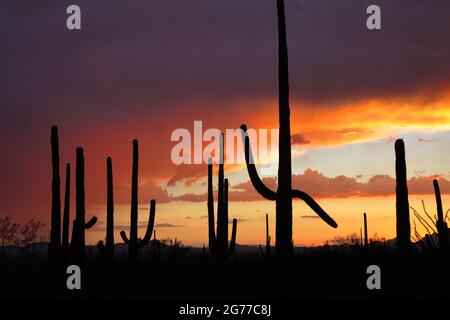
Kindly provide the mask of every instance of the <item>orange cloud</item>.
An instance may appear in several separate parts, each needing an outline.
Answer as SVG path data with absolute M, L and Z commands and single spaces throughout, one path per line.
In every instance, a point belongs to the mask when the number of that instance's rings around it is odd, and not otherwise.
M 395 178 L 385 175 L 376 175 L 372 177 L 366 182 L 358 182 L 356 178 L 343 176 L 343 175 L 332 178 L 328 177 L 317 171 L 308 168 L 303 174 L 293 175 L 292 184 L 294 189 L 299 189 L 306 192 L 316 198 L 333 198 L 362 197 L 373 197 L 382 196 L 386 197 L 395 194 L 395 187 L 396 183 Z M 434 193 L 432 182 L 433 179 L 438 179 L 442 194 L 450 194 L 450 181 L 442 177 L 436 176 L 429 176 L 427 177 L 413 177 L 408 181 L 409 194 L 426 195 Z M 235 185 L 230 189 L 229 196 L 229 201 L 259 201 L 263 199 L 255 190 L 250 181 Z M 197 202 L 207 201 L 206 194 L 185 194 L 172 198 L 172 200 Z M 264 178 L 263 181 L 270 189 L 276 190 L 276 178 Z
M 291 136 L 291 141 L 292 145 L 304 145 L 312 143 L 302 135 L 300 134 L 295 134 Z
M 310 141 L 311 146 L 337 145 L 381 139 L 401 134 L 409 130 L 417 130 L 426 131 L 450 129 L 450 89 L 444 94 L 433 98 L 421 93 L 407 97 L 371 98 L 366 100 L 362 100 L 338 103 L 333 105 L 323 105 L 298 101 L 291 102 L 291 125 L 292 137 L 308 137 L 307 141 Z M 252 113 L 252 118 L 243 113 L 241 118 L 250 128 L 278 128 L 277 103 L 276 99 L 256 102 L 259 106 L 257 113 Z
M 186 186 L 191 185 L 197 181 L 201 178 L 205 176 L 206 169 L 205 165 L 191 165 L 181 164 L 176 167 L 176 171 L 174 175 L 168 180 L 167 185 L 170 186 L 174 186 L 178 182 L 184 182 Z
M 450 125 L 450 95 L 448 94 L 435 100 L 429 101 L 420 96 L 409 98 L 374 99 L 331 107 L 319 107 L 315 105 L 302 105 L 298 108 L 293 108 L 292 132 L 298 132 L 310 138 L 314 146 L 327 145 L 337 145 L 386 138 L 387 136 L 413 129 L 426 131 L 444 129 L 448 129 Z

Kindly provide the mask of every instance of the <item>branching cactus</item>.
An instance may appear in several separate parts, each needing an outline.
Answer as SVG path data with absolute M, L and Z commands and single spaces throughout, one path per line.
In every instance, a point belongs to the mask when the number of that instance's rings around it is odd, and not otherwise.
M 249 137 L 247 133 L 247 126 L 244 124 L 240 126 L 244 134 L 245 156 L 250 179 L 254 187 L 264 198 L 276 202 L 276 240 L 275 245 L 278 258 L 285 263 L 290 263 L 293 253 L 292 224 L 292 200 L 296 198 L 302 200 L 328 224 L 334 228 L 338 227 L 336 223 L 309 195 L 302 191 L 292 189 L 291 150 L 290 116 L 289 97 L 288 58 L 284 6 L 284 0 L 277 0 L 278 25 L 279 81 L 279 156 L 278 179 L 278 187 L 276 191 L 272 191 L 265 185 L 258 175 L 253 159 L 250 147 Z
M 405 150 L 404 140 L 398 138 L 395 143 L 395 147 L 396 163 L 395 167 L 396 175 L 396 219 L 397 241 L 397 249 L 400 254 L 407 254 L 410 250 L 411 246 L 410 235 L 410 219 L 408 195 Z
M 224 179 L 224 166 L 223 143 L 223 133 L 221 139 L 218 179 L 218 193 L 217 216 L 217 234 L 215 231 L 213 184 L 213 179 L 212 175 L 213 167 L 212 160 L 209 158 L 208 169 L 208 202 L 207 200 L 208 213 L 209 248 L 212 256 L 218 264 L 223 266 L 230 255 L 234 253 L 236 243 L 237 219 L 233 219 L 232 228 L 232 233 L 230 243 L 228 245 L 228 179 Z
M 435 194 L 437 210 L 437 218 L 436 225 L 438 233 L 439 245 L 440 250 L 442 253 L 446 253 L 448 249 L 448 240 L 449 242 L 448 233 L 448 227 L 444 217 L 442 203 L 440 190 L 438 181 L 434 178 L 433 183 Z
M 54 266 L 60 262 L 61 244 L 61 210 L 60 187 L 60 180 L 59 165 L 60 161 L 59 154 L 59 147 L 58 130 L 57 126 L 52 126 L 51 131 L 51 137 L 52 169 L 52 195 L 51 218 L 50 240 L 48 248 L 48 253 L 49 263 Z
M 138 163 L 139 159 L 138 144 L 138 140 L 134 139 L 133 142 L 133 154 L 132 173 L 131 196 L 130 228 L 130 238 L 127 237 L 125 231 L 121 231 L 120 234 L 125 244 L 129 245 L 129 253 L 130 265 L 133 266 L 137 265 L 140 248 L 144 247 L 150 240 L 153 233 L 154 221 L 155 221 L 156 201 L 151 199 L 149 218 L 145 235 L 143 239 L 138 240 Z
M 73 223 L 72 240 L 71 247 L 74 258 L 74 262 L 80 265 L 83 265 L 85 261 L 85 229 L 89 229 L 94 226 L 98 219 L 94 215 L 86 224 L 85 219 L 85 197 L 84 174 L 84 153 L 82 148 L 78 147 L 76 150 L 76 217 Z
M 107 157 L 107 205 L 106 212 L 107 210 L 106 229 L 106 242 L 104 245 L 103 241 L 99 241 L 98 246 L 100 253 L 104 258 L 107 264 L 112 264 L 114 260 L 114 210 L 113 187 L 112 160 L 111 157 Z
M 63 219 L 62 230 L 62 256 L 65 261 L 69 255 L 69 238 L 70 216 L 70 194 L 71 172 L 70 163 L 66 163 L 66 177 L 65 184 L 64 207 Z

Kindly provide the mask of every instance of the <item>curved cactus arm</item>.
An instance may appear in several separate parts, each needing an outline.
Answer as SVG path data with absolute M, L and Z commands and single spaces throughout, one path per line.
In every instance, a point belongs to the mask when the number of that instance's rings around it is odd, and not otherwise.
M 104 255 L 106 253 L 105 251 L 105 247 L 103 241 L 99 241 L 97 245 L 98 251 L 99 249 L 100 254 Z
M 298 190 L 292 190 L 292 198 L 297 198 L 302 200 L 323 220 L 329 225 L 334 228 L 337 228 L 337 223 L 316 203 L 309 195 L 302 191 Z
M 229 247 L 229 251 L 228 252 L 230 255 L 234 253 L 235 252 L 236 242 L 237 224 L 237 219 L 235 218 L 233 219 L 232 230 L 232 234 Z
M 153 235 L 153 231 L 155 218 L 156 206 L 156 202 L 155 200 L 151 200 L 150 208 L 149 221 L 148 219 L 147 229 L 144 237 L 140 242 L 139 240 L 138 247 L 140 248 L 144 247 L 150 240 L 152 235 Z
M 125 231 L 121 231 L 120 234 L 120 235 L 122 239 L 125 244 L 129 244 L 129 240 L 126 235 Z
M 276 200 L 276 193 L 268 188 L 262 181 L 258 175 L 255 164 L 253 162 L 253 158 L 250 146 L 249 138 L 246 134 L 247 128 L 245 124 L 241 125 L 241 129 L 244 133 L 243 137 L 244 141 L 245 156 L 247 169 L 250 179 L 254 187 L 258 192 L 262 196 L 267 199 L 272 201 Z
M 93 227 L 96 223 L 97 221 L 97 217 L 93 216 L 85 225 L 84 227 L 85 229 L 89 229 Z

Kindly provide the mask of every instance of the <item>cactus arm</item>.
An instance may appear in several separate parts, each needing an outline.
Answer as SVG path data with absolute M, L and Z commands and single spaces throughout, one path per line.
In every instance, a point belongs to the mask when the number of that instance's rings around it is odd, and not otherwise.
M 297 198 L 302 200 L 323 220 L 329 225 L 334 228 L 337 228 L 337 223 L 316 203 L 309 195 L 302 191 L 298 190 L 292 190 L 292 198 Z
M 120 235 L 122 239 L 125 244 L 129 244 L 130 242 L 126 235 L 125 231 L 121 231 L 120 234 Z
M 93 227 L 97 221 L 97 217 L 93 216 L 85 225 L 84 227 L 85 229 L 89 229 Z
M 155 200 L 151 200 L 150 210 L 149 219 L 146 232 L 144 237 L 138 244 L 139 247 L 141 248 L 145 246 L 150 240 L 152 235 L 153 235 L 153 231 L 155 218 L 156 206 L 156 202 Z
M 241 125 L 241 129 L 244 133 L 243 137 L 244 141 L 245 155 L 247 170 L 252 184 L 259 194 L 265 198 L 272 201 L 276 200 L 277 196 L 275 192 L 269 189 L 262 181 L 258 175 L 255 165 L 253 162 L 253 158 L 250 146 L 249 138 L 246 134 L 247 128 L 245 124 Z
M 232 234 L 230 242 L 228 254 L 232 254 L 235 252 L 236 242 L 237 224 L 237 219 L 235 218 L 233 219 L 232 230 Z

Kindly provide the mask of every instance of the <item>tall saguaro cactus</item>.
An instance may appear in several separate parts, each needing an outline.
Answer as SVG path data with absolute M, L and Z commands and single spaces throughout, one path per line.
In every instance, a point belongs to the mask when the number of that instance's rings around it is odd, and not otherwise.
M 64 207 L 63 219 L 62 230 L 62 254 L 64 259 L 67 259 L 69 252 L 69 237 L 70 215 L 70 190 L 71 176 L 71 172 L 70 163 L 66 163 L 66 177 L 65 184 Z
M 235 252 L 237 225 L 237 219 L 233 219 L 231 240 L 229 246 L 228 243 L 228 179 L 224 179 L 224 167 L 223 144 L 223 135 L 221 135 L 220 158 L 218 177 L 218 193 L 217 216 L 217 233 L 215 232 L 214 211 L 213 180 L 212 176 L 213 166 L 211 158 L 208 164 L 208 202 L 207 200 L 208 213 L 209 249 L 213 257 L 219 265 L 223 265 L 228 257 Z
M 105 259 L 108 264 L 112 264 L 114 260 L 114 210 L 113 187 L 112 160 L 111 157 L 107 157 L 107 209 L 106 242 L 104 245 L 103 241 L 99 241 L 98 245 L 98 249 Z
M 397 246 L 399 253 L 404 254 L 409 252 L 411 247 L 410 234 L 410 219 L 408 195 L 406 166 L 404 141 L 401 139 L 397 139 L 395 143 L 395 147 L 396 163 L 395 167 L 396 175 L 396 219 L 397 241 Z
M 279 94 L 279 156 L 278 179 L 278 187 L 276 191 L 270 190 L 262 181 L 259 177 L 251 154 L 249 138 L 246 133 L 247 129 L 246 124 L 240 125 L 244 133 L 245 155 L 248 172 L 252 183 L 254 187 L 264 198 L 276 202 L 276 241 L 275 243 L 277 256 L 283 263 L 290 263 L 293 253 L 292 226 L 292 200 L 296 198 L 301 199 L 327 223 L 336 229 L 337 224 L 309 195 L 302 191 L 292 189 L 291 150 L 290 116 L 289 97 L 288 60 L 284 6 L 284 0 L 277 0 L 278 32 L 278 44 L 279 64 L 278 68 Z
M 442 253 L 446 253 L 448 249 L 448 245 L 449 239 L 447 223 L 445 221 L 443 211 L 441 196 L 439 185 L 437 180 L 434 178 L 433 183 L 435 194 L 437 210 L 437 218 L 436 225 L 438 233 L 439 245 L 440 250 Z
M 149 218 L 145 235 L 143 239 L 138 241 L 138 163 L 139 159 L 138 144 L 138 140 L 134 139 L 132 144 L 133 146 L 132 180 L 131 189 L 131 200 L 130 223 L 130 235 L 129 240 L 124 231 L 121 231 L 120 234 L 123 240 L 129 247 L 129 253 L 130 265 L 134 267 L 137 263 L 139 254 L 139 249 L 145 246 L 150 241 L 153 231 L 156 207 L 156 201 L 151 199 Z
M 60 187 L 60 177 L 59 166 L 60 162 L 59 153 L 59 147 L 58 130 L 57 126 L 51 126 L 51 138 L 50 136 L 51 143 L 52 165 L 52 195 L 51 218 L 50 240 L 48 248 L 48 257 L 51 265 L 55 265 L 59 262 L 61 250 L 61 210 Z
M 395 165 L 396 177 L 396 220 L 397 242 L 398 261 L 397 264 L 397 285 L 401 295 L 407 298 L 411 293 L 411 278 L 412 276 L 411 261 L 410 218 L 407 183 L 407 176 L 405 154 L 405 145 L 403 139 L 397 139 L 395 143 L 395 149 L 396 161 Z
M 75 263 L 82 265 L 85 261 L 85 229 L 89 229 L 94 226 L 98 219 L 94 215 L 86 224 L 85 219 L 85 191 L 84 178 L 85 174 L 84 157 L 83 148 L 79 147 L 76 150 L 76 216 L 73 222 L 72 239 L 72 250 Z

